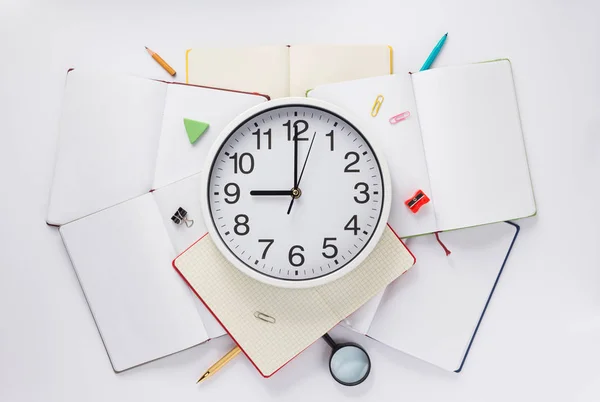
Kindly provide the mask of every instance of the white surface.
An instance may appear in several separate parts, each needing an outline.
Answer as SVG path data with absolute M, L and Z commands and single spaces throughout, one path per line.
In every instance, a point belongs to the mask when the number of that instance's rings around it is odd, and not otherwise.
M 479 63 L 420 72 L 412 75 L 423 141 L 432 191 L 431 198 L 436 199 L 435 210 L 439 230 L 447 230 L 532 216 L 536 209 L 529 172 L 510 62 L 503 60 L 495 62 Z
M 417 262 L 413 268 L 387 288 L 367 333 L 371 337 L 390 346 L 450 371 L 458 370 L 509 249 L 517 229 L 508 223 L 501 222 L 494 224 L 447 232 L 440 235 L 443 242 L 452 252 L 451 256 L 446 256 L 434 235 L 421 236 L 407 240 L 407 244 L 415 255 Z
M 194 306 L 193 296 L 174 270 L 166 269 L 177 254 L 172 245 L 153 194 L 149 193 L 62 226 L 60 231 L 78 277 L 115 371 L 121 371 L 163 356 L 174 353 L 206 341 L 208 335 Z
M 597 401 L 600 396 L 600 273 L 599 190 L 600 164 L 600 77 L 600 27 L 597 23 L 600 5 L 592 1 L 549 2 L 512 0 L 492 3 L 473 0 L 416 2 L 412 1 L 306 1 L 301 4 L 260 0 L 252 2 L 149 1 L 126 4 L 114 0 L 93 2 L 4 0 L 0 6 L 0 51 L 5 62 L 0 64 L 0 177 L 3 184 L 0 202 L 0 317 L 0 399 L 4 401 L 183 401 L 244 399 L 250 401 L 362 400 L 451 401 L 564 400 Z M 165 79 L 170 78 L 147 54 L 142 46 L 149 45 L 178 70 L 178 80 L 184 80 L 184 50 L 189 47 L 228 44 L 343 43 L 389 42 L 394 47 L 396 71 L 418 70 L 437 41 L 448 30 L 449 38 L 434 66 L 472 62 L 503 56 L 511 58 L 539 215 L 521 222 L 522 230 L 461 375 L 451 374 L 340 328 L 331 332 L 335 340 L 357 340 L 368 349 L 373 363 L 372 373 L 362 386 L 344 389 L 328 376 L 329 347 L 323 342 L 317 342 L 269 380 L 263 380 L 249 362 L 239 357 L 201 387 L 193 384 L 203 371 L 231 348 L 231 342 L 222 338 L 115 376 L 57 231 L 44 223 L 54 160 L 65 68 L 74 66 L 103 68 Z M 256 23 L 258 10 L 268 23 Z

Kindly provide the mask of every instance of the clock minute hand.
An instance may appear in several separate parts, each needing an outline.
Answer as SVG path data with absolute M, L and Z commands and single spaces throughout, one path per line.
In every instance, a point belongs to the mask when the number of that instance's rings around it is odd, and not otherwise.
M 298 143 L 297 134 L 294 129 L 294 135 L 293 139 L 294 143 L 294 188 L 297 188 L 299 179 L 298 176 Z
M 250 193 L 251 196 L 293 196 L 293 190 L 251 190 Z
M 303 175 L 305 167 L 311 152 L 314 141 L 316 136 L 316 131 L 313 135 L 307 154 L 307 155 L 303 164 L 302 170 L 300 174 L 297 185 L 292 191 L 297 190 L 295 191 L 297 192 L 292 194 L 292 198 L 289 205 L 287 212 L 288 216 L 290 214 L 294 201 L 296 198 L 300 197 L 301 193 L 301 191 L 298 187 Z
M 302 170 L 301 171 L 300 176 L 298 180 L 298 187 L 299 185 L 301 180 L 307 163 L 309 156 L 311 152 L 314 141 L 315 140 L 316 132 L 315 132 L 312 137 L 311 142 L 309 146 L 309 151 L 308 149 L 307 155 L 303 164 Z

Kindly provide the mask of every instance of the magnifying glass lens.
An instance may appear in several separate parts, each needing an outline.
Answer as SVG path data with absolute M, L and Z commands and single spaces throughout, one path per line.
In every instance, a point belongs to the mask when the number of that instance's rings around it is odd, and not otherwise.
M 340 348 L 335 351 L 330 360 L 330 369 L 333 376 L 337 381 L 344 385 L 356 385 L 362 382 L 368 375 L 370 371 L 370 359 L 364 350 L 358 346 L 348 345 Z

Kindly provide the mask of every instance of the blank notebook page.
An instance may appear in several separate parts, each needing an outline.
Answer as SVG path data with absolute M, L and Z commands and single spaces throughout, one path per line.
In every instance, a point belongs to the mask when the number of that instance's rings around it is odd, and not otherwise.
M 530 178 L 511 67 L 509 60 L 427 70 L 412 75 L 425 152 L 439 230 L 447 230 L 526 217 L 534 214 L 536 210 Z
M 187 73 L 186 82 L 192 84 L 203 85 L 242 91 L 263 93 L 273 98 L 289 96 L 289 47 L 283 46 L 268 46 L 220 48 L 196 48 L 188 50 L 186 56 L 186 69 Z
M 418 234 L 435 232 L 437 228 L 434 211 L 435 197 L 415 215 L 404 205 L 403 200 L 410 199 L 418 188 L 431 197 L 431 192 L 427 167 L 413 92 L 411 77 L 408 73 L 369 78 L 320 86 L 309 92 L 308 96 L 335 104 L 356 116 L 355 121 L 365 128 L 364 134 L 368 140 L 378 147 L 385 157 L 390 171 L 394 201 L 391 207 L 388 223 L 401 238 Z M 412 116 L 394 126 L 388 122 L 388 118 L 404 111 L 410 111 Z M 385 96 L 377 118 L 370 116 L 374 101 L 379 94 Z
M 154 152 L 156 163 L 153 188 L 158 188 L 201 171 L 205 165 L 206 157 L 215 139 L 221 132 L 237 115 L 254 106 L 267 101 L 266 97 L 242 93 L 198 87 L 189 85 L 169 84 L 167 88 L 165 105 L 163 114 L 161 134 L 158 150 Z M 194 144 L 190 143 L 184 125 L 184 118 L 205 122 L 209 124 L 208 128 Z
M 392 66 L 391 62 L 392 52 L 391 47 L 384 45 L 291 45 L 290 50 L 290 85 L 289 96 L 305 97 L 307 91 L 318 85 L 359 79 L 369 77 L 391 74 Z
M 194 296 L 170 267 L 172 259 L 176 255 L 162 222 L 160 213 L 152 193 L 144 195 L 62 226 L 60 232 L 108 354 L 114 370 L 118 372 L 185 349 L 207 340 L 208 335 L 193 303 Z
M 201 172 L 189 177 L 155 190 L 152 194 L 161 216 L 160 217 L 177 255 L 184 251 L 200 237 L 204 235 L 207 231 L 202 215 L 200 206 L 202 201 L 201 178 Z M 224 330 L 197 297 L 193 293 L 187 286 L 186 291 L 193 295 L 192 299 L 210 339 L 226 334 Z M 188 227 L 184 224 L 178 225 L 171 221 L 171 217 L 180 206 L 187 211 L 187 218 L 194 221 L 192 226 Z M 167 268 L 171 271 L 172 257 Z
M 48 209 L 47 223 L 59 225 L 92 213 L 106 207 L 143 194 L 151 189 L 167 85 L 159 82 L 136 77 L 82 72 L 76 69 L 68 73 L 60 120 L 57 157 Z
M 378 245 L 366 260 L 352 272 L 332 283 L 315 288 L 301 289 L 285 289 L 264 284 L 245 275 L 228 262 L 218 250 L 208 235 L 196 243 L 174 261 L 176 268 L 240 346 L 263 376 L 269 376 L 316 340 L 340 321 L 413 265 L 415 259 L 390 229 L 386 228 Z M 256 311 L 275 318 L 275 323 L 269 323 L 254 317 Z
M 406 240 L 418 263 L 401 279 L 388 286 L 380 303 L 367 335 L 385 344 L 450 371 L 454 371 L 459 368 L 491 292 L 516 233 L 516 227 L 507 223 L 502 222 L 494 224 L 442 233 L 440 237 L 453 254 L 447 257 L 433 235 L 420 236 Z
M 385 289 L 373 297 L 357 310 L 342 321 L 341 325 L 361 334 L 366 334 L 374 318 L 381 300 L 385 293 Z

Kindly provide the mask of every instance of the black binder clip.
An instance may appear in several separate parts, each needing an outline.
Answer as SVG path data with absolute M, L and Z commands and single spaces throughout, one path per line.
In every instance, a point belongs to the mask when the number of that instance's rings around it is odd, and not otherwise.
M 187 212 L 184 208 L 179 207 L 177 211 L 175 213 L 171 218 L 171 219 L 175 224 L 180 225 L 183 223 L 189 228 L 193 226 L 194 222 L 194 220 L 188 219 L 187 216 Z

